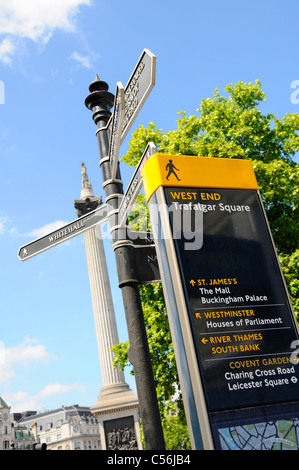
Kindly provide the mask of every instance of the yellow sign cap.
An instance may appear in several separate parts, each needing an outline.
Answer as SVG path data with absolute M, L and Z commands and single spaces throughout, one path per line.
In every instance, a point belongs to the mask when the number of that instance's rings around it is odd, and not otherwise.
M 146 199 L 148 202 L 152 195 L 160 186 L 204 188 L 209 188 L 248 189 L 259 189 L 251 161 L 240 159 L 229 159 L 205 157 L 159 154 L 155 154 L 146 162 L 142 171 L 142 175 Z

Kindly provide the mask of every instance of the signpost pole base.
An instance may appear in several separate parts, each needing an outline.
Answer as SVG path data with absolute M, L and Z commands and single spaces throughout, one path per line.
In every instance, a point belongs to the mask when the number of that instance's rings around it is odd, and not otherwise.
M 156 396 L 156 392 L 152 369 L 148 344 L 138 285 L 133 283 L 128 283 L 121 287 L 126 318 L 127 322 L 128 334 L 130 340 L 129 359 L 133 365 L 142 422 L 146 450 L 164 450 L 165 446 L 159 410 Z

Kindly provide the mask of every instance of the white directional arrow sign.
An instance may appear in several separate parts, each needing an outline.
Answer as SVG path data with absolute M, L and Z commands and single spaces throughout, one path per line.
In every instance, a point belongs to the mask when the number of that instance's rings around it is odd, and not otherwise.
M 107 125 L 107 129 L 109 129 L 110 135 L 109 157 L 111 165 L 111 177 L 115 179 L 117 170 L 119 149 L 128 132 L 144 103 L 155 84 L 156 68 L 156 57 L 149 49 L 144 49 L 124 90 L 121 81 L 117 83 L 114 106 L 112 115 Z
M 111 174 L 112 178 L 116 177 L 118 162 L 119 150 L 121 142 L 121 136 L 124 122 L 125 112 L 125 91 L 123 85 L 118 81 L 116 88 L 115 98 L 114 105 L 114 109 L 113 113 L 111 117 L 111 123 L 109 124 L 111 127 L 110 139 L 109 152 L 109 157 L 111 168 Z
M 20 248 L 17 256 L 23 261 L 28 259 L 67 240 L 89 229 L 98 223 L 102 223 L 108 220 L 108 212 L 106 204 L 105 204 L 93 211 L 56 230 L 25 245 Z
M 156 147 L 151 141 L 147 146 L 142 156 L 130 182 L 120 204 L 119 208 L 118 217 L 119 217 L 118 221 L 119 225 L 125 224 L 126 220 L 131 209 L 142 187 L 143 183 L 142 176 L 141 172 L 145 163 L 152 155 L 156 153 Z
M 155 83 L 156 67 L 156 57 L 152 52 L 145 48 L 125 88 L 125 114 L 121 137 L 121 144 L 126 136 L 136 117 L 152 89 Z

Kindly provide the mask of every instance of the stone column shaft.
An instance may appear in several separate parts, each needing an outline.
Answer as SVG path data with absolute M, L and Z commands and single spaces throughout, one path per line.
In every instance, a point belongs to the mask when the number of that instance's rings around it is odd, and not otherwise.
M 119 383 L 125 383 L 124 373 L 118 369 L 114 368 L 112 364 L 113 354 L 111 350 L 112 346 L 119 342 L 114 309 L 107 267 L 101 231 L 100 227 L 94 227 L 84 233 L 88 268 L 96 332 L 98 347 L 103 387 Z

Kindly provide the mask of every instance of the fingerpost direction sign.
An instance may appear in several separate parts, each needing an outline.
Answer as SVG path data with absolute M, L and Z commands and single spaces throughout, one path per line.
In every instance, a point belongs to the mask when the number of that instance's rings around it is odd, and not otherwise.
M 119 210 L 118 215 L 119 219 L 118 221 L 119 225 L 124 225 L 131 209 L 143 185 L 142 174 L 142 170 L 146 161 L 154 154 L 156 153 L 156 148 L 154 144 L 150 142 L 147 146 L 138 164 L 125 193 L 119 206 Z
M 152 52 L 145 48 L 125 88 L 125 113 L 123 126 L 121 136 L 121 143 L 122 143 L 139 112 L 155 84 L 156 66 L 156 57 Z
M 24 261 L 36 255 L 78 235 L 91 228 L 97 224 L 102 223 L 108 220 L 107 210 L 107 206 L 104 204 L 97 209 L 63 226 L 58 229 L 39 238 L 23 246 L 19 249 L 18 256 L 21 261 Z
M 125 111 L 125 93 L 123 85 L 118 81 L 116 88 L 115 96 L 114 107 L 113 113 L 111 119 L 111 128 L 109 150 L 109 157 L 111 168 L 111 173 L 112 179 L 116 177 L 118 162 L 119 150 L 121 142 L 121 135 L 124 121 Z

